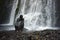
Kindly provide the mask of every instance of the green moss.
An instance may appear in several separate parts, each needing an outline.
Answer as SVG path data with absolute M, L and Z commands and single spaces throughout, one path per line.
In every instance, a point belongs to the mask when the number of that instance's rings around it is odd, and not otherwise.
M 0 7 L 2 5 L 4 1 L 2 0 L 0 0 Z
M 22 0 L 18 0 L 18 6 L 17 4 L 16 14 L 14 15 L 17 15 L 19 11 L 20 5 L 20 1 Z

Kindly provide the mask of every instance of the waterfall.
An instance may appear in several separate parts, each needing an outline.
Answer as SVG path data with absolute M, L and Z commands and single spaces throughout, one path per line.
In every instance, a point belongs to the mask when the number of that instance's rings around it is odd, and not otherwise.
M 14 20 L 16 8 L 17 8 L 18 0 L 14 0 L 11 12 L 10 21 L 9 25 L 10 23 L 10 25 L 14 24 Z
M 36 30 L 40 30 L 49 29 L 53 29 L 53 28 L 55 25 L 56 20 L 55 17 L 55 0 L 21 0 L 19 11 L 19 12 L 16 17 L 16 19 L 22 14 L 25 20 L 24 23 L 24 28 L 28 29 L 29 30 L 34 30 L 32 31 Z

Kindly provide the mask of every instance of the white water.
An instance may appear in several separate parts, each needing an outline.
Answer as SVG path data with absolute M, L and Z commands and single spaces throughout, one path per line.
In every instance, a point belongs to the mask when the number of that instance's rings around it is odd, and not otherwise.
M 32 31 L 37 30 L 35 31 L 40 30 L 49 29 L 53 29 L 53 26 L 55 26 L 56 19 L 55 18 L 55 2 L 54 1 L 56 0 L 21 0 L 20 9 L 18 14 L 16 18 L 16 19 L 22 14 L 24 17 L 25 21 L 24 24 L 25 22 L 24 27 L 25 28 L 29 30 L 34 30 Z M 55 29 L 55 28 L 54 27 L 54 29 Z
M 13 25 L 14 24 L 14 20 L 16 8 L 17 8 L 18 0 L 14 0 L 11 12 L 10 21 L 10 23 L 8 24 Z

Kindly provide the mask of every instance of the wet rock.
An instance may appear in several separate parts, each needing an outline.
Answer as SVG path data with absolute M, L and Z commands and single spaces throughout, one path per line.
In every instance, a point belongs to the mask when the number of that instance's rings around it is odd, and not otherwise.
M 60 40 L 60 31 L 58 30 L 43 30 L 45 31 L 40 31 L 28 33 L 16 32 L 17 31 L 13 32 L 0 32 L 0 40 Z

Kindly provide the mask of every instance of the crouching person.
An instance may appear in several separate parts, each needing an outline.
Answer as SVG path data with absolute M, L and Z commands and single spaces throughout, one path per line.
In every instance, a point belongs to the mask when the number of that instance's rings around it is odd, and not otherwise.
M 22 15 L 19 15 L 21 16 L 17 19 L 15 27 L 16 31 L 23 31 L 24 25 L 24 19 Z

